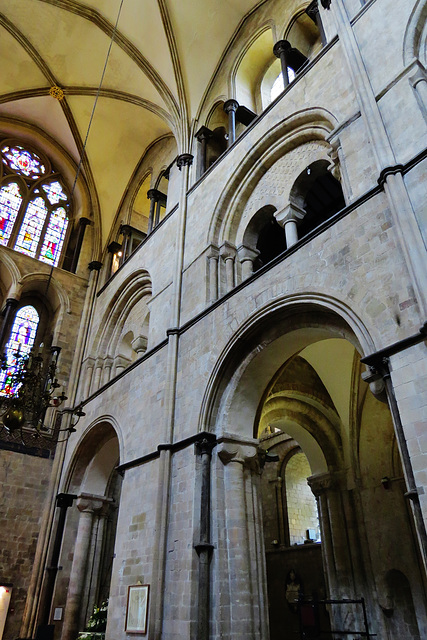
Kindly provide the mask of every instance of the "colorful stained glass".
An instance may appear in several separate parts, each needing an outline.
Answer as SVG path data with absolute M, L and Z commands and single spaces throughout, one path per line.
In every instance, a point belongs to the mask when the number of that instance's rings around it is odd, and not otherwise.
M 0 189 L 0 245 L 6 245 L 10 237 L 22 200 L 20 193 L 19 186 L 15 183 L 10 183 Z
M 66 232 L 68 224 L 65 208 L 61 207 L 52 212 L 45 235 L 39 258 L 42 261 L 52 265 L 57 266 Z
M 14 146 L 4 146 L 1 151 L 2 155 L 3 163 L 10 167 L 14 171 L 32 179 L 36 179 L 42 176 L 46 173 L 46 167 L 42 164 L 41 160 L 37 154 L 30 152 L 20 145 L 16 145 Z
M 46 205 L 43 198 L 39 197 L 29 203 L 14 247 L 15 250 L 30 256 L 35 257 L 46 217 L 47 213 Z
M 7 362 L 7 369 L 0 372 L 0 395 L 11 395 L 17 390 L 12 384 L 11 377 L 16 367 L 16 351 L 22 356 L 28 355 L 33 347 L 39 322 L 39 316 L 34 307 L 28 305 L 18 310 L 13 325 L 10 338 L 6 346 L 5 350 Z
M 66 201 L 67 197 L 63 190 L 62 185 L 58 181 L 47 184 L 43 184 L 42 187 L 46 193 L 49 200 L 52 205 L 57 203 L 61 200 Z

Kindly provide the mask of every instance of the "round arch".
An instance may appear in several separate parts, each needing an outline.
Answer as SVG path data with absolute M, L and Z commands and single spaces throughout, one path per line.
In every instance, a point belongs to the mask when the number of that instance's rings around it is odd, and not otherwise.
M 309 141 L 319 141 L 329 148 L 327 139 L 337 123 L 335 116 L 325 109 L 319 108 L 311 108 L 299 111 L 286 118 L 270 129 L 242 162 L 239 168 L 231 177 L 225 186 L 217 202 L 208 232 L 207 242 L 220 246 L 226 241 L 233 242 L 236 227 L 246 204 L 255 186 L 266 172 L 274 163 L 288 152 Z M 265 204 L 277 205 L 273 201 Z
M 344 303 L 326 296 L 295 295 L 273 302 L 259 310 L 243 325 L 223 351 L 212 373 L 203 399 L 199 425 L 199 429 L 214 432 L 218 435 L 230 431 L 242 437 L 252 437 L 260 403 L 265 389 L 279 368 L 288 358 L 314 342 L 333 337 L 347 339 L 362 355 L 374 351 L 374 343 L 367 329 L 362 322 Z
M 422 43 L 427 38 L 427 0 L 418 0 L 415 5 L 412 12 L 405 31 L 403 46 L 403 61 L 405 66 L 411 63 L 415 58 L 420 60 Z M 426 61 L 425 57 L 421 62 L 426 65 Z

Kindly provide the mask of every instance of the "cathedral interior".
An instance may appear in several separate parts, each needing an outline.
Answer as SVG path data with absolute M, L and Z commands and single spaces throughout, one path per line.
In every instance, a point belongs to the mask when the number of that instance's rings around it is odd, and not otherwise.
M 427 637 L 427 196 L 427 0 L 137 0 L 0 0 L 0 628 L 0 640 L 299 640 L 341 639 L 420 640 Z

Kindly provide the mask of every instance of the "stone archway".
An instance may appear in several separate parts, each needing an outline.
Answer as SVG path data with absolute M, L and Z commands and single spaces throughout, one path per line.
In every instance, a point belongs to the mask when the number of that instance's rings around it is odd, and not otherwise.
M 119 441 L 116 431 L 108 421 L 100 421 L 87 431 L 81 442 L 71 463 L 67 483 L 67 492 L 76 496 L 75 504 L 69 511 L 62 547 L 61 562 L 63 567 L 54 598 L 54 607 L 64 606 L 64 617 L 61 623 L 61 639 L 75 640 L 79 631 L 83 631 L 94 607 L 99 605 L 108 598 L 121 486 L 121 477 L 115 470 L 119 462 L 120 454 Z
M 360 378 L 360 356 L 372 349 L 366 329 L 349 313 L 347 319 L 319 305 L 299 303 L 269 314 L 258 312 L 258 321 L 250 323 L 240 332 L 217 367 L 210 395 L 205 398 L 205 422 L 216 435 L 218 442 L 213 464 L 215 517 L 215 550 L 212 565 L 215 588 L 220 589 L 213 596 L 213 615 L 219 628 L 231 638 L 253 637 L 266 640 L 280 635 L 270 636 L 268 617 L 268 601 L 260 475 L 259 436 L 269 428 L 273 439 L 278 432 L 292 438 L 307 457 L 312 472 L 308 482 L 318 502 L 326 596 L 338 600 L 365 597 L 371 633 L 387 633 L 379 601 L 379 589 L 370 557 L 375 546 L 375 536 L 386 531 L 405 537 L 405 544 L 415 550 L 408 513 L 402 502 L 399 522 L 406 522 L 404 530 L 394 527 L 392 514 L 383 522 L 375 521 L 375 500 L 386 499 L 381 479 L 360 471 L 359 444 L 371 415 L 370 428 L 375 431 L 379 415 L 386 435 L 380 438 L 379 445 L 388 451 L 394 435 L 388 407 L 371 396 L 367 386 Z M 355 605 L 336 605 L 331 609 L 331 622 L 334 628 L 354 631 L 363 625 L 362 609 Z M 393 456 L 381 456 L 381 473 L 392 476 Z M 415 555 L 406 558 L 406 573 L 417 574 Z M 295 374 L 286 377 L 286 370 L 297 358 L 304 361 L 304 367 L 295 367 Z M 367 454 L 374 461 L 376 448 L 363 449 L 365 469 Z M 391 558 L 379 552 L 380 561 L 384 567 L 389 566 Z M 416 588 L 423 590 L 422 582 L 415 576 Z M 426 617 L 422 605 L 416 615 Z M 233 628 L 232 620 L 239 620 L 238 630 Z

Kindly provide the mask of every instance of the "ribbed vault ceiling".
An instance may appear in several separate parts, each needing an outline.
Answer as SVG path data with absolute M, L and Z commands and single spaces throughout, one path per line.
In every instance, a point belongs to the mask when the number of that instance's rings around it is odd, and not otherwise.
M 87 144 L 84 171 L 98 199 L 102 218 L 102 237 L 106 240 L 119 203 L 128 182 L 147 147 L 158 138 L 171 132 L 176 136 L 179 152 L 187 152 L 190 126 L 198 111 L 205 91 L 226 48 L 245 16 L 257 6 L 269 0 L 123 0 L 118 26 Z M 121 0 L 89 0 L 82 2 L 71 0 L 0 0 L 0 114 L 15 117 L 36 125 L 57 140 L 78 163 L 95 98 L 120 6 Z M 47 93 L 54 84 L 64 89 L 65 99 L 60 103 Z

